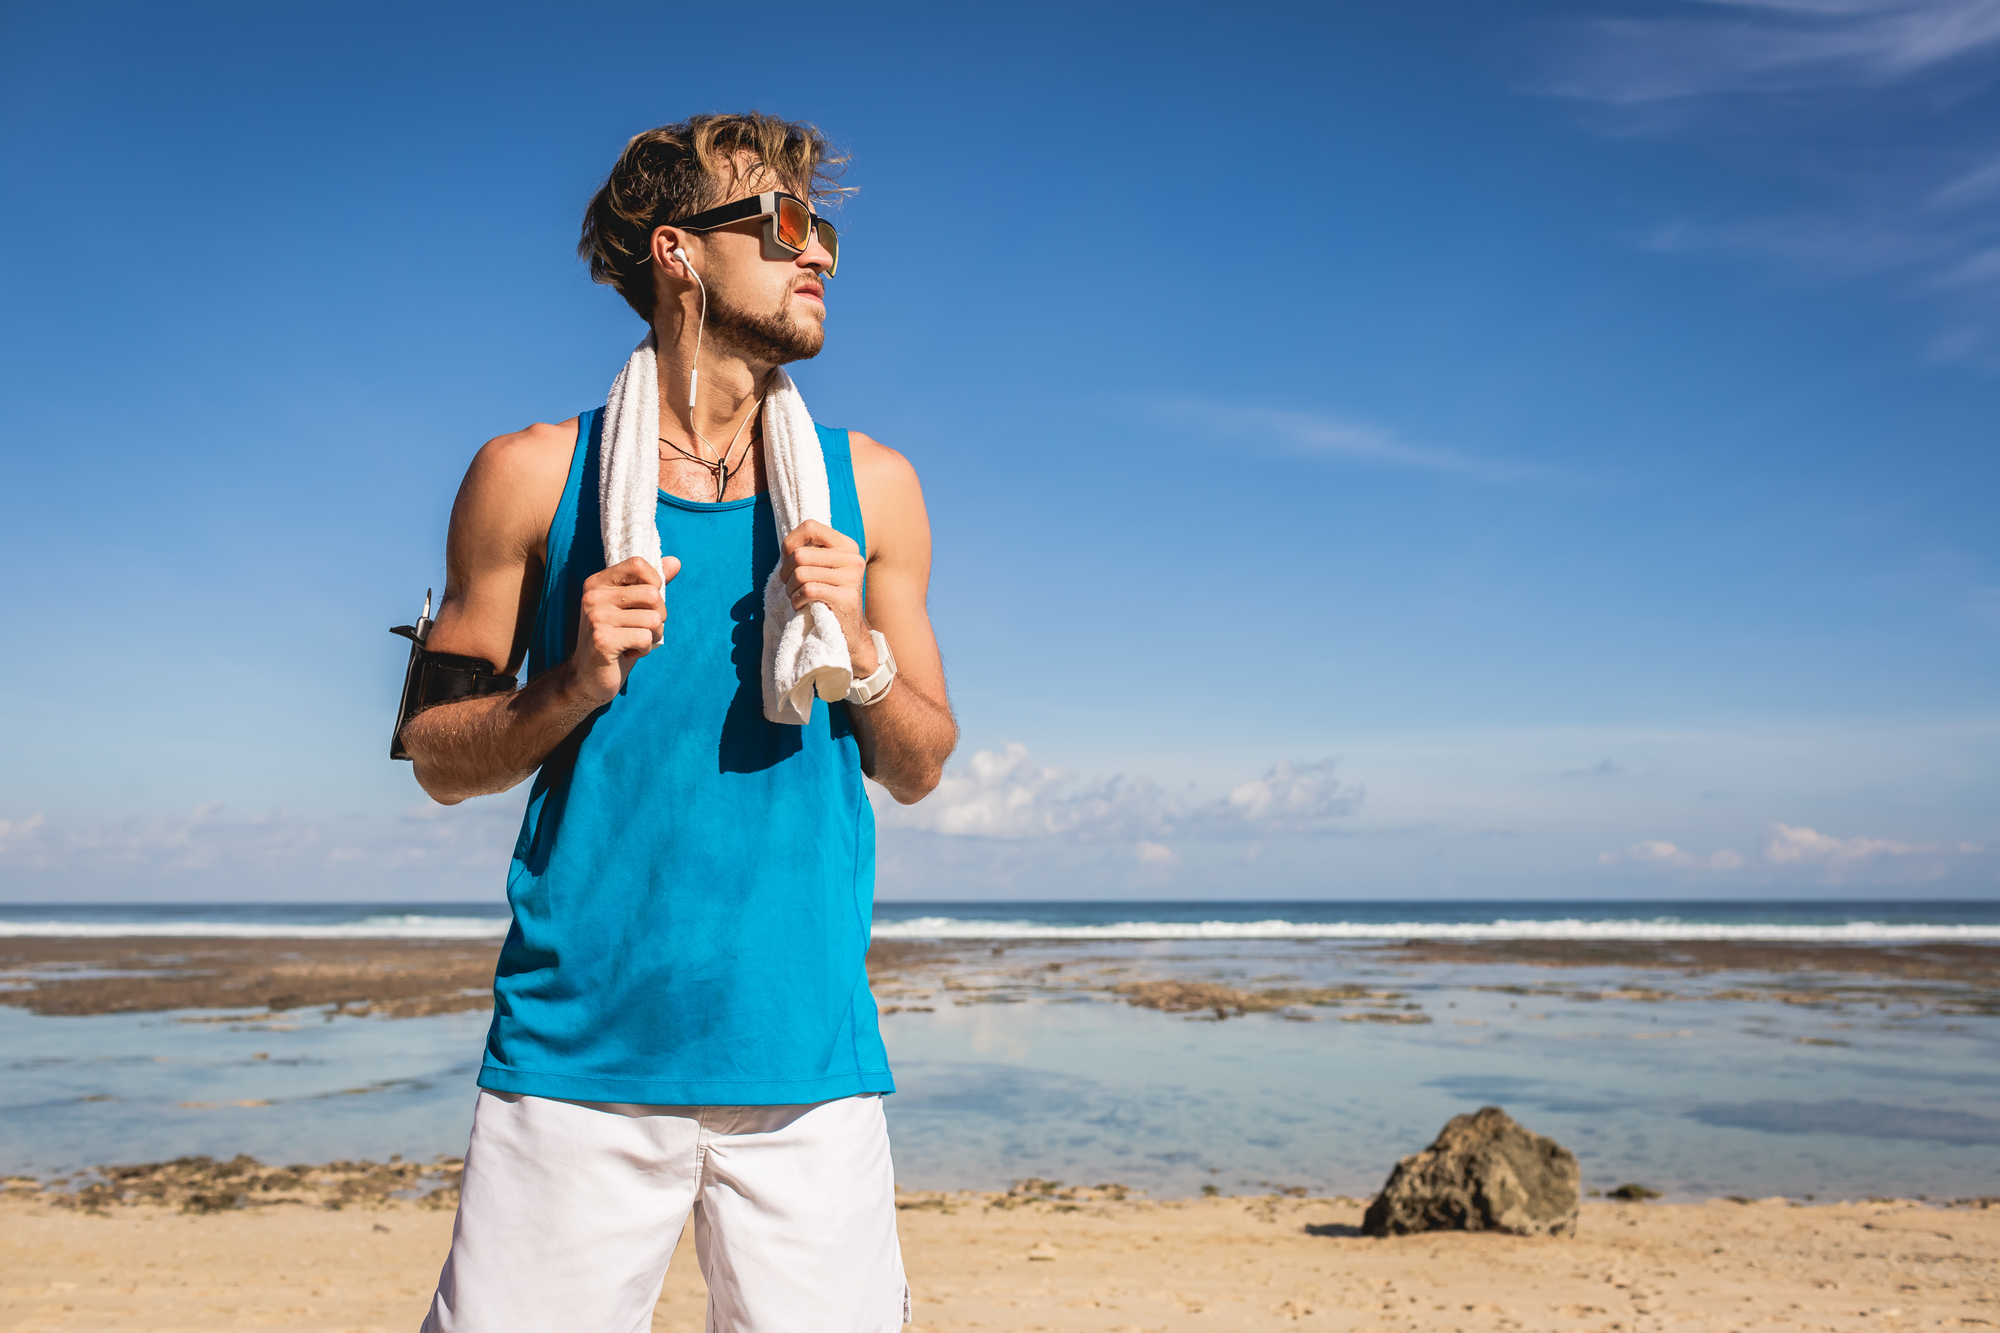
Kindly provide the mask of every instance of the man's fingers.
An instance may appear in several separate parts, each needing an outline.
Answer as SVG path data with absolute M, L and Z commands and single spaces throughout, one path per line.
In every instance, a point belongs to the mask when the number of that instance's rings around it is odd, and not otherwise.
M 829 526 L 815 520 L 808 520 L 797 525 L 783 542 L 782 549 L 788 553 L 794 553 L 806 548 L 821 547 L 850 552 L 858 551 L 858 545 L 850 538 Z
M 840 592 L 848 590 L 841 585 L 823 583 L 815 581 L 807 581 L 793 586 L 788 584 L 788 593 L 795 609 L 813 602 L 832 602 Z
M 620 586 L 646 584 L 658 588 L 664 583 L 661 574 L 651 561 L 641 556 L 634 556 L 591 576 L 584 586 Z M 680 562 L 674 557 L 665 557 L 661 563 L 672 567 L 666 577 L 670 578 L 679 570 Z
M 582 604 L 586 612 L 614 608 L 661 608 L 664 604 L 663 592 L 657 585 L 641 584 L 624 584 L 588 589 L 582 596 Z
M 846 549 L 817 545 L 807 545 L 790 552 L 791 561 L 796 566 L 837 567 L 858 564 L 858 548 Z
M 589 618 L 593 628 L 617 629 L 624 628 L 644 628 L 650 631 L 659 629 L 665 623 L 665 615 L 659 608 L 606 608 Z
M 860 577 L 842 577 L 842 571 L 806 568 L 794 571 L 780 582 L 790 591 L 808 583 L 856 591 L 861 585 Z
M 652 628 L 594 626 L 589 644 L 596 654 L 607 660 L 631 655 L 644 656 L 656 645 Z
M 647 584 L 659 586 L 661 582 L 660 574 L 651 561 L 641 556 L 634 556 L 602 571 L 606 584 L 619 585 Z

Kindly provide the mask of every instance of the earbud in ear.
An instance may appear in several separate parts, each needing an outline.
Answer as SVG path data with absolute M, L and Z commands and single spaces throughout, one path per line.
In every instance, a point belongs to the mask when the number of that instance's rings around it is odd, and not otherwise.
M 672 252 L 672 257 L 686 266 L 691 274 L 694 272 L 692 265 L 685 252 L 684 248 L 676 247 Z

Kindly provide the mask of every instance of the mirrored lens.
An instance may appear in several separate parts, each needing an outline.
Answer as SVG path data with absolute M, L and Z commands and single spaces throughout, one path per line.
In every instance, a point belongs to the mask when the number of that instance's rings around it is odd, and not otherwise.
M 812 218 L 805 205 L 790 197 L 780 197 L 777 202 L 777 237 L 782 244 L 795 251 L 802 251 L 807 247 Z
M 815 219 L 815 229 L 821 244 L 828 252 L 832 261 L 828 271 L 828 277 L 837 272 L 839 258 L 839 241 L 836 229 L 832 224 L 823 219 Z

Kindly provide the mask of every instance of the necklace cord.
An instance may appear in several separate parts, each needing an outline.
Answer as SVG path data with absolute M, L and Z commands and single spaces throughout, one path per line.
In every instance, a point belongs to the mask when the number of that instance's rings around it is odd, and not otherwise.
M 742 453 L 732 467 L 728 461 L 749 422 L 757 416 L 764 400 L 760 397 L 743 417 L 731 438 L 727 449 L 718 451 L 719 456 L 713 461 L 691 452 L 663 435 L 658 437 L 660 443 L 665 444 L 683 457 L 708 469 L 716 481 L 716 503 L 722 503 L 728 483 L 748 459 L 751 445 L 746 443 Z M 713 451 L 713 444 L 697 430 L 693 434 Z

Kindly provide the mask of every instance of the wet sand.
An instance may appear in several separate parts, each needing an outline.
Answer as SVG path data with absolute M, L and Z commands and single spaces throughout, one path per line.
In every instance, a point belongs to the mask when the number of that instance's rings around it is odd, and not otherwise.
M 1885 1202 L 1803 1207 L 1774 1203 L 1688 1205 L 1585 1203 L 1579 1236 L 1566 1240 L 1451 1233 L 1376 1241 L 1354 1234 L 1363 1209 L 1356 1201 L 1267 1197 L 1151 1202 L 1068 1190 L 1069 1198 L 986 1194 L 906 1194 L 899 1217 L 915 1304 L 915 1330 L 1062 1330 L 1066 1333 L 1131 1333 L 1135 1330 L 1532 1330 L 1649 1333 L 1653 1330 L 1823 1330 L 2000 1327 L 2000 1210 Z M 102 1216 L 15 1195 L 0 1202 L 0 1328 L 16 1330 L 413 1330 L 421 1319 L 450 1235 L 451 1212 L 402 1201 L 188 1213 L 156 1204 L 112 1207 Z M 702 1328 L 704 1292 L 685 1239 L 663 1289 L 652 1327 L 687 1333 Z
M 208 1008 L 278 1013 L 312 1007 L 385 1017 L 408 1017 L 488 1008 L 497 941 L 129 938 L 0 939 L 0 1002 L 50 1016 Z M 1656 1000 L 1674 998 L 1839 1004 L 1892 1002 L 1957 1013 L 2000 1014 L 2000 945 L 1796 945 L 1749 942 L 1411 941 L 1353 950 L 1377 972 L 1384 966 L 1529 966 L 1552 971 L 1547 986 L 1502 988 L 1582 999 Z M 996 1002 L 1021 993 L 1086 992 L 1117 995 L 1139 1007 L 1224 1018 L 1251 1012 L 1339 1008 L 1355 1021 L 1425 1022 L 1408 998 L 1380 980 L 1318 988 L 1242 987 L 1158 976 L 1130 955 L 1089 943 L 978 941 L 939 944 L 881 940 L 870 950 L 869 968 L 885 1015 L 929 1005 Z M 1562 969 L 1622 967 L 1662 974 L 1658 983 L 1582 994 L 1558 978 Z
M 320 1007 L 392 1017 L 410 1017 L 488 1008 L 499 941 L 129 938 L 15 938 L 0 939 L 0 980 L 17 989 L 0 989 L 0 1003 L 47 1015 L 80 1015 L 197 1009 L 260 1010 L 268 1013 Z
M 1555 968 L 1616 966 L 1672 970 L 1696 976 L 1721 971 L 1850 973 L 1911 980 L 1956 981 L 1987 986 L 2000 985 L 2000 946 L 1985 944 L 1932 943 L 1884 944 L 1818 944 L 1747 941 L 1721 941 L 1411 940 L 1384 950 L 1384 957 L 1411 963 L 1516 964 Z

